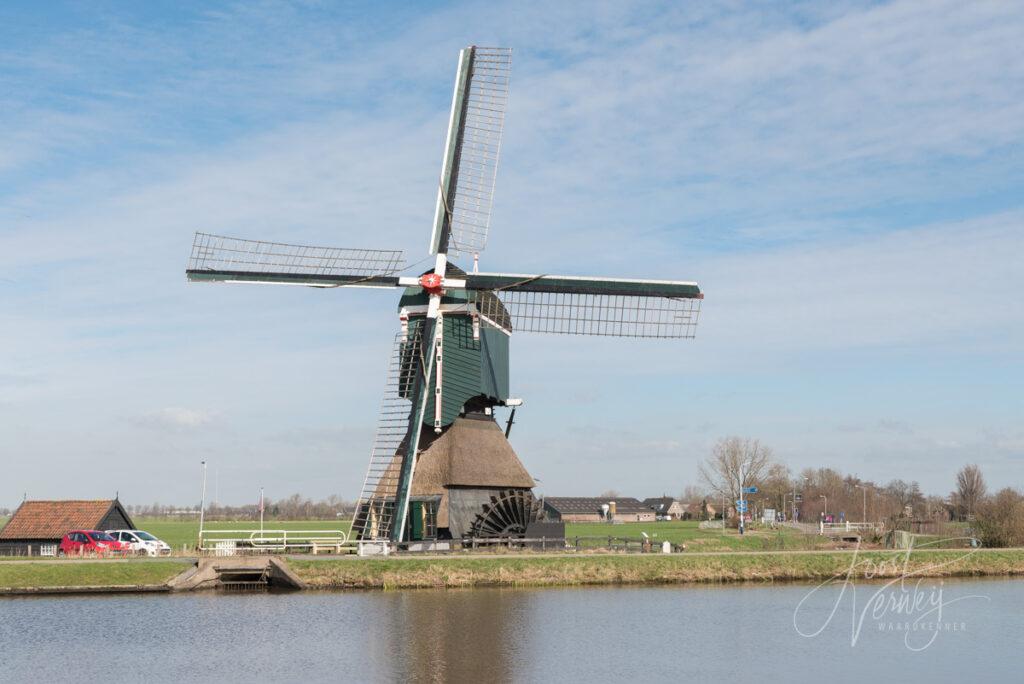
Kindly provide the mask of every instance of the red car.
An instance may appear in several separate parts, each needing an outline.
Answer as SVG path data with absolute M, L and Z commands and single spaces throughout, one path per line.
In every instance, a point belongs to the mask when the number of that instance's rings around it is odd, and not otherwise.
M 129 545 L 119 542 L 106 532 L 94 530 L 78 530 L 67 533 L 61 540 L 58 551 L 58 555 L 65 556 L 90 555 L 105 555 L 113 553 L 124 553 L 130 550 Z

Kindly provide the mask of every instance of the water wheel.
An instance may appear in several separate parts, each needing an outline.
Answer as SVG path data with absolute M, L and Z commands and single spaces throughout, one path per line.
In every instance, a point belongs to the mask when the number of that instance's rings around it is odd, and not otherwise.
M 525 536 L 527 525 L 542 519 L 542 502 L 534 498 L 531 491 L 520 489 L 510 489 L 491 496 L 490 502 L 484 504 L 471 525 L 469 537 L 492 537 Z

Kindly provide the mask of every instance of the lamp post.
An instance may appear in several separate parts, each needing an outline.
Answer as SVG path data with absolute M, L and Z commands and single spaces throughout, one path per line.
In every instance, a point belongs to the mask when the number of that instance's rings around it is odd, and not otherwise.
M 828 516 L 827 515 L 827 496 L 823 494 L 818 497 L 824 499 L 824 504 L 823 519 Z
M 205 460 L 201 462 L 202 468 L 202 488 L 200 512 L 199 531 L 199 537 L 198 541 L 200 548 L 202 545 L 202 536 L 204 521 L 205 499 L 207 478 L 206 480 L 207 470 L 207 465 Z
M 867 522 L 866 513 L 866 495 L 867 487 L 864 485 L 854 485 L 862 490 L 863 499 L 863 503 L 862 522 Z

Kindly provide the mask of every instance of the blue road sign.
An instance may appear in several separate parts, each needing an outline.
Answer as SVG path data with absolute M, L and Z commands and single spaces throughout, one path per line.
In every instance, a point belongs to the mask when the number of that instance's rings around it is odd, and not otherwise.
M 758 487 L 756 486 L 751 486 L 749 487 L 744 487 L 743 489 L 743 493 L 750 494 L 754 494 L 758 492 Z
M 737 510 L 740 512 L 747 512 L 747 502 L 738 500 L 736 502 Z

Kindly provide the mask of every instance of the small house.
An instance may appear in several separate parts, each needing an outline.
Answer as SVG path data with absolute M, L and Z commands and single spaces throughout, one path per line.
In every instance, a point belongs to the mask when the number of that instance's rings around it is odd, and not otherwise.
M 686 507 L 677 500 L 671 497 L 663 496 L 664 497 L 648 498 L 642 501 L 643 505 L 654 511 L 657 517 L 663 519 L 678 520 L 688 518 Z
M 62 537 L 70 530 L 134 529 L 135 525 L 118 499 L 108 500 L 52 500 L 24 501 L 18 508 L 0 532 L 0 555 L 15 556 L 55 556 Z

